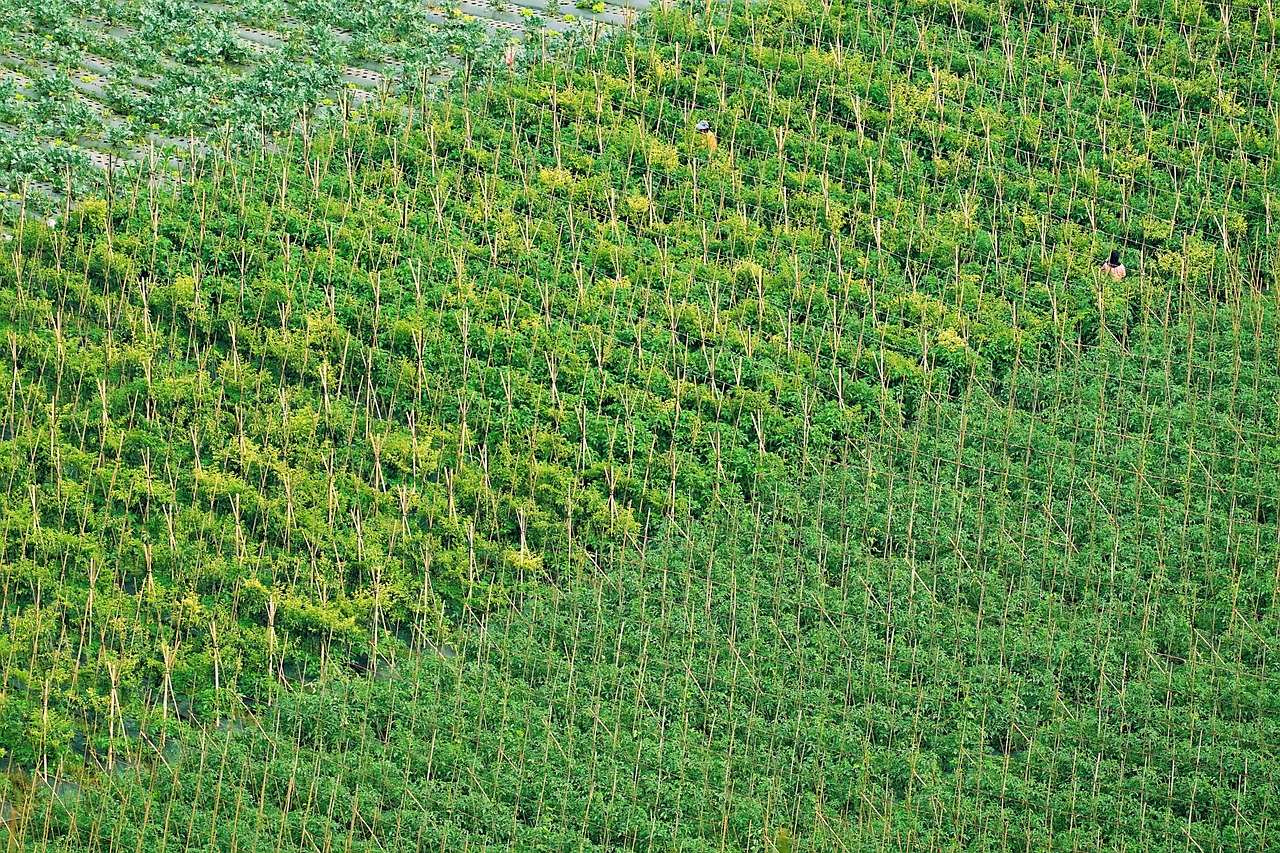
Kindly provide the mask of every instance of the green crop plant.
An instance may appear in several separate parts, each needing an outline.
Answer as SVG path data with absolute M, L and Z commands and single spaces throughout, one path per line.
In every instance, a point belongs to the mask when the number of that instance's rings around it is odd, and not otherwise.
M 571 33 L 549 54 L 531 37 L 513 74 L 458 13 L 392 4 L 278 3 L 251 68 L 155 44 L 147 79 L 120 48 L 121 108 L 203 144 L 156 141 L 156 161 L 184 155 L 181 182 L 157 180 L 160 166 L 97 174 L 46 141 L 68 96 L 54 80 L 36 111 L 0 89 L 22 131 L 0 161 L 9 184 L 0 266 L 0 509 L 0 745 L 6 752 L 0 814 L 15 843 L 45 849 L 402 850 L 1270 849 L 1276 840 L 1276 562 L 1280 549 L 1280 384 L 1271 211 L 1276 185 L 1270 19 L 1246 6 L 1012 8 L 777 2 L 704 12 L 653 10 L 629 33 Z M 137 32 L 241 32 L 257 5 L 201 11 L 122 2 L 113 19 Z M 70 5 L 2 12 L 28 48 L 77 62 L 65 23 L 94 11 Z M 360 51 L 408 57 L 395 93 L 334 96 L 355 49 L 338 28 L 361 35 Z M 282 46 L 264 44 L 295 20 L 335 24 Z M 431 78 L 453 45 L 469 58 L 444 86 Z M 1128 276 L 1099 276 L 1109 249 L 1121 249 Z

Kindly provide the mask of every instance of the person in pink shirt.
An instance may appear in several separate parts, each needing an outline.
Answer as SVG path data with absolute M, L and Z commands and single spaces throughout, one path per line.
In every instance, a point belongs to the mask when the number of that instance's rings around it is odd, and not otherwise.
M 1126 269 L 1120 259 L 1118 250 L 1112 249 L 1108 259 L 1101 267 L 1099 271 L 1110 274 L 1114 281 L 1118 281 L 1126 277 Z

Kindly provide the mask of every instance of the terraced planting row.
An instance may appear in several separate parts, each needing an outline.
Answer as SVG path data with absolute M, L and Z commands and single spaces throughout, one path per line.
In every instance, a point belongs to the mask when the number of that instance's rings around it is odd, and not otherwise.
M 634 22 L 635 8 L 594 2 L 584 8 L 557 2 L 414 4 L 372 9 L 356 2 L 195 3 L 125 0 L 104 4 L 68 0 L 49 4 L 26 2 L 0 11 L 0 186 L 8 207 L 56 208 L 60 199 L 89 192 L 108 170 L 128 163 L 163 164 L 172 174 L 212 135 L 241 144 L 267 144 L 303 116 L 321 117 L 378 101 L 404 103 L 432 95 L 437 85 L 458 74 L 504 65 L 517 70 L 529 48 L 544 54 L 581 31 L 589 39 Z

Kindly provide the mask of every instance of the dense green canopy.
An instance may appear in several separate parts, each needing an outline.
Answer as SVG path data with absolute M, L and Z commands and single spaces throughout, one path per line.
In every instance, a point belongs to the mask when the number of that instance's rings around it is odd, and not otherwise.
M 767 1 L 758 6 L 653 12 L 640 27 L 512 72 L 461 75 L 443 99 L 409 98 L 282 138 L 279 151 L 203 159 L 181 187 L 144 179 L 78 202 L 56 225 L 14 220 L 0 263 L 3 656 L 0 743 L 12 765 L 0 791 L 14 840 L 39 850 L 898 850 L 969 849 L 1262 850 L 1280 846 L 1280 687 L 1271 671 L 1280 643 L 1280 352 L 1271 211 L 1277 188 L 1273 18 L 1256 4 L 1079 6 Z M 1120 282 L 1097 274 L 1112 247 L 1130 270 Z

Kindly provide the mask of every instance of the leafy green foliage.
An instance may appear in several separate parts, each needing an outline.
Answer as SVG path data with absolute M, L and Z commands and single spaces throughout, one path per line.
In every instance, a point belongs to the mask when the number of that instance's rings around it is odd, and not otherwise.
M 725 14 L 656 13 L 639 33 L 579 44 L 557 60 L 459 80 L 446 98 L 386 104 L 284 137 L 275 149 L 209 159 L 178 189 L 145 182 L 80 202 L 61 223 L 17 221 L 0 269 L 6 396 L 0 398 L 5 689 L 0 704 L 0 742 L 15 764 L 3 796 L 22 810 L 18 833 L 55 849 L 712 849 L 1267 849 L 1276 846 L 1278 699 L 1268 668 L 1280 643 L 1276 585 L 1280 380 L 1271 224 L 1275 145 L 1266 92 L 1221 63 L 1245 54 L 1261 80 L 1275 79 L 1261 10 L 1188 19 L 1187 9 L 1023 10 L 928 4 L 820 5 L 778 1 Z M 394 35 L 413 9 L 334 5 L 312 13 L 375 17 L 369 28 Z M 1102 282 L 1096 265 L 1112 245 L 1123 245 L 1130 276 Z

